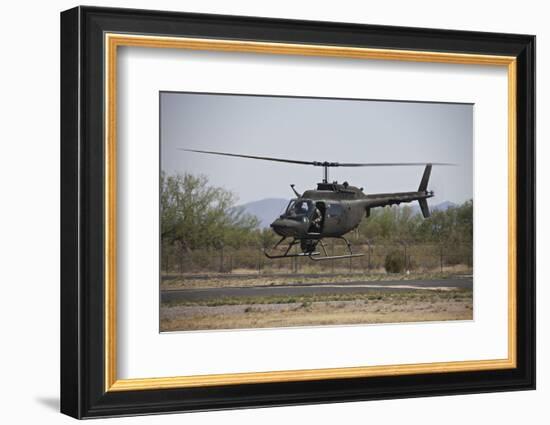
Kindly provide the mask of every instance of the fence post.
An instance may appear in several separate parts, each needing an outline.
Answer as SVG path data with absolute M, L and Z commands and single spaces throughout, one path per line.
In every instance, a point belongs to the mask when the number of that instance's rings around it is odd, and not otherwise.
M 332 240 L 331 243 L 331 256 L 334 256 L 334 240 Z M 331 259 L 331 273 L 334 274 L 334 264 L 335 260 L 333 259 Z
M 371 267 L 371 245 L 370 240 L 367 239 L 366 241 L 368 248 L 368 253 L 367 268 L 370 273 Z
M 440 247 L 440 272 L 443 273 L 443 249 L 444 248 Z
M 407 241 L 401 240 L 398 242 L 403 246 L 404 250 L 404 262 L 405 272 L 408 271 L 409 267 L 408 266 L 407 245 Z

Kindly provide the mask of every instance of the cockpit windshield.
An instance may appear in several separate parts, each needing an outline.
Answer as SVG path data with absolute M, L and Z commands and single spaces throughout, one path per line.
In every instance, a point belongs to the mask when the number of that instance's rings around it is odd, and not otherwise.
M 295 199 L 290 201 L 286 210 L 285 215 L 292 217 L 308 215 L 313 211 L 313 203 L 309 200 Z

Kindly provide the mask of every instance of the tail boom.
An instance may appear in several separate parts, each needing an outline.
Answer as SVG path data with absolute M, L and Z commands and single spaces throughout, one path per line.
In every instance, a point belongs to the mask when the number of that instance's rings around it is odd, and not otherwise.
M 375 194 L 366 196 L 366 204 L 365 206 L 368 211 L 371 208 L 395 205 L 417 201 L 419 202 L 420 207 L 423 217 L 427 218 L 431 216 L 427 200 L 428 199 L 434 196 L 434 192 L 427 189 L 432 168 L 432 164 L 427 164 L 424 171 L 418 190 L 415 192 L 407 192 L 387 193 Z

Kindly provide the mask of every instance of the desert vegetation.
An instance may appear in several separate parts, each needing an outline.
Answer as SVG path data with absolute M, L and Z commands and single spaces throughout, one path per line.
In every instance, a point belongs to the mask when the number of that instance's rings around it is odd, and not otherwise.
M 161 175 L 161 266 L 163 275 L 193 273 L 330 273 L 359 271 L 371 273 L 381 273 L 472 272 L 473 204 L 471 200 L 444 210 L 434 210 L 430 219 L 425 219 L 411 205 L 373 209 L 370 217 L 364 220 L 356 230 L 346 235 L 357 252 L 364 252 L 365 256 L 346 260 L 315 263 L 306 258 L 269 261 L 263 255 L 262 250 L 270 248 L 279 238 L 269 229 L 259 229 L 257 218 L 244 212 L 242 208 L 237 207 L 238 198 L 232 193 L 223 188 L 210 185 L 206 176 L 187 174 Z M 331 253 L 343 253 L 343 245 L 329 240 L 327 246 Z

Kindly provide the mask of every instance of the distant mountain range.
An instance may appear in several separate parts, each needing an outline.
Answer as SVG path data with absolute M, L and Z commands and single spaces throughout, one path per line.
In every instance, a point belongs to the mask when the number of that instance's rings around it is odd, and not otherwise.
M 259 228 L 269 227 L 273 220 L 282 214 L 287 206 L 289 201 L 288 199 L 276 198 L 269 198 L 255 201 L 238 206 L 238 208 L 242 208 L 244 212 L 257 217 L 259 220 Z M 431 211 L 444 211 L 451 207 L 457 206 L 455 203 L 448 201 L 444 201 L 435 205 L 430 205 Z M 420 213 L 420 208 L 417 202 L 409 204 L 405 204 L 411 207 L 414 213 Z

